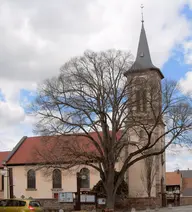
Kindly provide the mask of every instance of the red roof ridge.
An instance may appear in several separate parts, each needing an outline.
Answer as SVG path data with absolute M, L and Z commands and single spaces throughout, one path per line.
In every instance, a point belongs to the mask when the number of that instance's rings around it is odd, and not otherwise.
M 45 137 L 50 138 L 56 137 L 69 136 L 86 136 L 86 133 L 82 132 L 83 133 L 71 133 L 67 134 L 55 135 L 38 135 L 27 137 L 29 136 L 23 136 L 29 139 L 38 138 L 47 138 Z M 102 133 L 102 131 L 97 131 L 99 132 L 93 131 L 91 132 L 89 132 L 88 135 L 97 134 L 98 133 Z
M 75 135 L 79 136 L 86 135 L 86 133 L 84 132 L 81 132 L 77 133 L 71 133 L 56 135 L 40 135 L 28 136 L 25 137 L 29 138 L 37 138 L 50 137 L 65 136 L 75 136 Z M 102 131 L 91 131 L 87 133 L 88 135 L 93 134 L 102 133 Z M 117 131 L 119 132 L 123 131 L 121 130 Z M 108 131 L 111 132 L 112 132 L 112 130 Z
M 39 135 L 37 136 L 33 136 L 29 137 L 27 136 L 23 136 L 21 139 L 13 149 L 10 153 L 12 153 L 7 157 L 9 158 L 5 159 L 5 163 L 8 163 L 15 154 L 19 149 L 22 145 L 26 139 L 31 139 L 36 138 L 34 139 L 43 138 L 47 138 L 45 137 L 49 138 L 64 136 L 66 136 L 64 135 L 56 135 L 44 136 Z M 84 134 L 85 136 L 85 133 L 81 132 L 83 133 L 78 133 L 66 134 L 67 137 L 68 136 L 76 136 L 74 135 L 80 136 Z M 94 131 L 89 133 L 89 134 L 93 134 L 96 133 L 94 134 L 98 133 Z
M 68 138 L 70 139 L 70 137 L 80 139 L 84 148 L 88 148 L 87 143 L 88 145 L 90 137 L 92 137 L 95 139 L 99 139 L 99 137 L 98 136 L 102 134 L 102 131 L 91 131 L 93 132 L 88 132 L 88 136 L 85 132 L 77 133 L 64 134 L 56 135 L 42 135 L 33 136 L 29 137 L 25 136 L 20 140 L 9 155 L 7 159 L 5 162 L 6 165 L 10 165 L 36 163 L 38 161 L 36 157 L 32 157 L 31 154 L 35 154 L 33 153 L 39 148 L 46 148 L 45 145 L 40 142 L 41 138 L 43 142 L 44 139 L 49 140 L 50 140 L 51 143 L 58 139 L 65 140 Z M 95 149 L 94 145 L 89 144 L 89 148 L 91 152 L 95 151 Z M 117 139 L 119 138 L 122 131 L 120 129 L 117 133 Z M 46 145 L 50 147 L 51 144 Z M 110 133 L 112 132 L 111 130 Z

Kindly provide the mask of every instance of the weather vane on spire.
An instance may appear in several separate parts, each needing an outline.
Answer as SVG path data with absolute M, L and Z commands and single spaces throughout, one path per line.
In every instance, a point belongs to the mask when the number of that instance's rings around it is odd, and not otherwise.
M 144 23 L 143 12 L 144 5 L 142 3 L 141 5 L 141 14 L 142 18 L 141 22 Z

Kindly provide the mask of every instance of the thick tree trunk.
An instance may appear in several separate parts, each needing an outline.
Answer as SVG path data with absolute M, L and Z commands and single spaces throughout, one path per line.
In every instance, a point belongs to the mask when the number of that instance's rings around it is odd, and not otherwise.
M 113 166 L 108 170 L 108 174 L 105 186 L 106 190 L 106 196 L 107 194 L 106 201 L 106 208 L 109 209 L 114 210 L 115 200 L 114 185 L 115 176 L 115 172 Z
M 148 196 L 150 199 L 151 195 L 151 191 L 146 192 L 148 193 Z
M 107 188 L 107 194 L 106 203 L 106 207 L 107 209 L 111 209 L 114 210 L 115 202 L 115 196 L 111 188 Z

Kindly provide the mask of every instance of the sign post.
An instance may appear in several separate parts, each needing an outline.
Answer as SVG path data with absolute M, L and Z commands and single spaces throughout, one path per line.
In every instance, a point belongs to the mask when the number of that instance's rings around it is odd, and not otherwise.
M 81 175 L 78 171 L 77 174 L 77 193 L 75 206 L 75 210 L 80 211 L 81 209 L 81 204 L 80 199 L 81 201 L 80 197 L 81 199 L 80 194 L 81 180 Z
M 73 203 L 73 192 L 59 192 L 58 198 L 59 202 L 72 203 Z

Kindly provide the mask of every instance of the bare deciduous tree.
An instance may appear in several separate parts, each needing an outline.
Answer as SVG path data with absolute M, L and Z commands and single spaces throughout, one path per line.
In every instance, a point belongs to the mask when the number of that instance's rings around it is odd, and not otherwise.
M 124 75 L 125 71 L 129 70 L 132 61 L 130 53 L 125 53 L 121 51 L 109 50 L 109 51 L 97 53 L 89 51 L 84 53 L 82 57 L 73 58 L 62 67 L 59 76 L 46 80 L 39 88 L 37 98 L 32 107 L 39 119 L 36 129 L 38 133 L 47 136 L 53 136 L 58 139 L 57 145 L 48 144 L 50 150 L 46 151 L 39 151 L 39 158 L 47 164 L 65 169 L 69 169 L 78 165 L 84 165 L 92 167 L 99 172 L 107 195 L 106 207 L 110 208 L 114 208 L 115 196 L 117 190 L 124 177 L 127 170 L 135 163 L 148 157 L 162 154 L 171 143 L 183 143 L 188 131 L 192 129 L 192 109 L 186 98 L 179 93 L 177 83 L 165 80 L 162 86 L 156 82 L 154 82 L 153 75 L 155 71 L 149 71 L 142 80 L 137 80 L 133 77 L 127 79 Z M 122 165 L 117 179 L 114 183 L 115 175 L 115 166 L 121 158 Z M 145 90 L 144 94 L 135 97 L 136 92 L 135 88 L 140 88 L 140 91 Z M 165 130 L 159 132 L 159 126 L 166 125 Z M 168 137 L 164 145 L 164 137 Z M 139 138 L 141 133 L 144 139 Z M 156 146 L 155 151 L 150 152 Z

